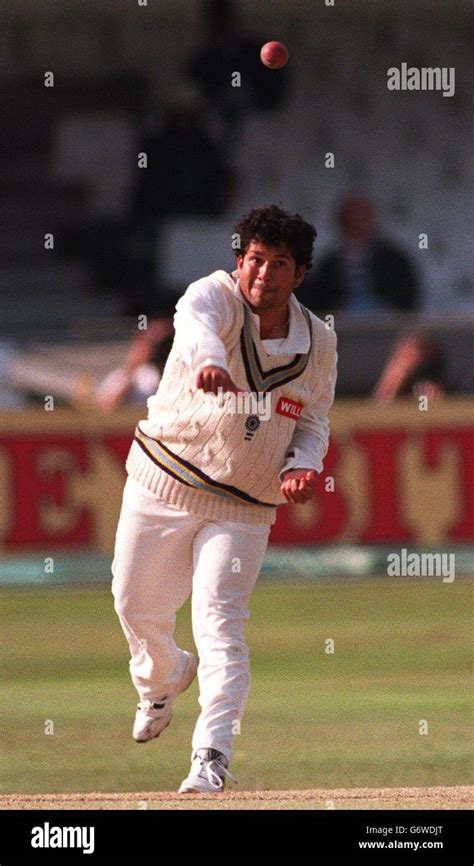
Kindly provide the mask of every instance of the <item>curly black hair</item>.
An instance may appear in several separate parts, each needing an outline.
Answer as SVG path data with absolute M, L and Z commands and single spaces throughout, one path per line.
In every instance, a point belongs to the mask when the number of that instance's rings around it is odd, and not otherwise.
M 299 214 L 292 214 L 285 211 L 276 205 L 271 205 L 253 209 L 239 219 L 234 228 L 234 239 L 237 234 L 240 239 L 240 246 L 233 249 L 237 256 L 244 255 L 251 241 L 258 241 L 270 246 L 287 245 L 296 262 L 297 267 L 304 265 L 308 271 L 312 266 L 312 257 L 314 241 L 317 235 L 316 228 L 303 220 Z

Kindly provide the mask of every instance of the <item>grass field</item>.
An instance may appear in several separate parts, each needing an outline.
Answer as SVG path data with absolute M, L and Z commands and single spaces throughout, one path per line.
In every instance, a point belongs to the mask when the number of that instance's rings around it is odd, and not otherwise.
M 267 799 L 285 808 L 282 791 L 301 792 L 301 808 L 326 806 L 332 789 L 341 803 L 352 798 L 349 789 L 418 788 L 465 786 L 471 784 L 471 740 L 469 695 L 471 603 L 471 584 L 459 578 L 452 584 L 426 580 L 381 580 L 307 585 L 263 584 L 254 592 L 247 635 L 252 661 L 252 691 L 231 767 L 245 798 L 267 791 Z M 196 683 L 176 702 L 173 722 L 158 741 L 139 746 L 130 738 L 136 698 L 128 673 L 128 652 L 107 589 L 59 589 L 2 592 L 3 622 L 1 793 L 8 794 L 98 793 L 94 801 L 96 809 L 102 792 L 132 792 L 128 808 L 139 808 L 139 792 L 149 792 L 150 808 L 166 808 L 161 792 L 174 792 L 187 771 L 193 725 L 198 711 Z M 177 639 L 182 648 L 192 648 L 188 605 L 178 615 Z M 382 808 L 382 799 L 373 790 L 372 808 Z M 326 639 L 335 640 L 334 654 L 325 653 Z M 418 733 L 421 720 L 427 722 L 428 734 Z M 105 796 L 100 805 L 108 809 L 113 800 Z M 2 798 L 4 806 L 15 805 L 9 798 Z

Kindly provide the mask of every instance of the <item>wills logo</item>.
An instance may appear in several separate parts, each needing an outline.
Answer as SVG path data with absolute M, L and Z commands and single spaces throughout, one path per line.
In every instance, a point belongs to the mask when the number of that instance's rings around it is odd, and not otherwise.
M 303 404 L 292 400 L 288 398 L 281 397 L 278 402 L 276 409 L 277 413 L 293 419 L 298 420 L 301 414 L 303 408 Z

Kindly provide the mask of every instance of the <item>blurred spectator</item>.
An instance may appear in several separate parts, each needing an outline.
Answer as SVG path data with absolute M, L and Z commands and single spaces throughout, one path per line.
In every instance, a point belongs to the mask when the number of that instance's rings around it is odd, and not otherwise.
M 428 332 L 418 331 L 403 337 L 398 341 L 392 354 L 388 361 L 376 386 L 374 392 L 375 399 L 381 401 L 389 401 L 397 397 L 412 395 L 418 397 L 422 395 L 432 399 L 440 398 L 446 394 L 446 361 L 444 349 L 434 335 Z
M 138 152 L 147 154 L 147 167 L 138 171 L 138 182 L 132 205 L 128 233 L 123 243 L 120 258 L 122 274 L 121 282 L 124 293 L 128 296 L 127 314 L 134 315 L 149 311 L 160 303 L 160 294 L 156 287 L 156 262 L 160 255 L 161 223 L 168 217 L 204 216 L 209 217 L 218 216 L 228 209 L 232 201 L 235 185 L 234 172 L 208 129 L 192 93 L 182 93 L 179 102 L 166 110 L 162 125 L 155 123 L 154 118 L 139 142 Z
M 139 151 L 147 153 L 148 167 L 139 173 L 139 185 L 136 191 L 134 213 L 139 222 L 153 221 L 172 215 L 186 216 L 191 215 L 217 216 L 223 213 L 231 202 L 234 183 L 234 174 L 208 130 L 198 106 L 192 103 L 192 99 L 183 97 L 181 101 L 167 110 L 161 129 L 150 130 L 139 143 Z
M 133 340 L 122 366 L 114 370 L 96 387 L 92 401 L 98 408 L 108 412 L 112 411 L 124 403 L 143 402 L 157 390 L 174 337 L 173 321 L 172 317 L 160 317 L 150 321 L 146 331 L 141 331 Z
M 306 279 L 298 295 L 301 301 L 311 309 L 320 312 L 341 310 L 358 313 L 392 310 L 414 310 L 418 302 L 418 289 L 416 276 L 408 258 L 392 244 L 379 237 L 376 229 L 374 204 L 362 195 L 351 195 L 343 202 L 338 219 L 342 237 L 341 245 L 322 259 L 315 273 Z
M 9 386 L 10 373 L 19 353 L 13 343 L 8 340 L 2 339 L 0 341 L 0 409 L 17 409 L 26 406 L 26 401 L 23 396 Z
M 271 70 L 264 66 L 260 59 L 260 49 L 267 39 L 246 35 L 239 31 L 235 6 L 230 0 L 204 0 L 203 9 L 207 24 L 208 39 L 191 59 L 185 68 L 185 72 L 199 87 L 209 111 L 217 113 L 222 125 L 223 137 L 227 133 L 230 144 L 235 136 L 239 121 L 247 110 L 269 110 L 278 108 L 282 102 L 288 81 L 288 69 Z M 237 70 L 241 76 L 241 87 L 232 86 L 232 76 Z

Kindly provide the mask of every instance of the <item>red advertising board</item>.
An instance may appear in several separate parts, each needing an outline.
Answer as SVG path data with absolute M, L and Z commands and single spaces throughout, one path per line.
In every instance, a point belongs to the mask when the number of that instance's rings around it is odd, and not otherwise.
M 420 544 L 467 543 L 474 541 L 474 403 L 467 400 L 445 400 L 422 412 L 414 402 L 405 402 L 377 408 L 369 401 L 342 401 L 331 411 L 331 442 L 314 500 L 303 506 L 281 506 L 271 539 L 274 544 L 369 543 L 411 542 Z M 62 410 L 50 412 L 39 410 L 20 413 L 7 412 L 0 414 L 0 488 L 3 494 L 0 521 L 0 551 L 8 554 L 40 550 L 85 550 L 112 553 L 125 473 L 124 464 L 139 413 L 128 410 L 110 417 L 87 412 Z

